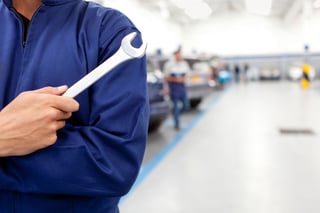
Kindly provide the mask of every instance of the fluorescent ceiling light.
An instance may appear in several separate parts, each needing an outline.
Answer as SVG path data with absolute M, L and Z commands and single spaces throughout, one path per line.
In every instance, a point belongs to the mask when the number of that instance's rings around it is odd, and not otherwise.
M 175 4 L 178 8 L 183 9 L 185 8 L 185 4 L 186 5 L 184 0 L 171 0 L 171 2 Z
M 210 7 L 205 1 L 201 0 L 171 0 L 177 7 L 181 9 L 192 19 L 201 19 L 209 17 L 212 13 L 212 9 Z
M 246 5 L 246 8 L 247 12 L 256 14 L 261 15 L 269 15 L 271 10 L 272 2 L 272 0 L 247 0 L 245 1 Z
M 185 12 L 190 18 L 195 20 L 202 19 L 209 17 L 212 13 L 212 10 L 207 3 L 203 2 L 199 2 L 198 4 L 194 5 L 191 7 L 185 8 Z
M 158 7 L 159 5 L 161 17 L 165 18 L 163 19 L 168 19 L 170 17 L 170 13 L 167 7 L 163 1 L 159 2 L 158 3 Z
M 320 9 L 320 0 L 315 0 L 313 3 L 314 8 L 318 9 L 319 7 Z

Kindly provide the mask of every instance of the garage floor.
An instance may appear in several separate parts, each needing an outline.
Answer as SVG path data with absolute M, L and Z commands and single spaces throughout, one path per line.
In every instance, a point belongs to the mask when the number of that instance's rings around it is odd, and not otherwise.
M 142 170 L 136 185 L 120 204 L 120 213 L 193 213 L 197 212 L 208 213 L 286 213 L 299 213 L 303 212 L 320 213 L 320 97 L 320 86 L 319 82 L 314 82 L 309 90 L 302 90 L 298 82 L 282 82 L 250 82 L 246 84 L 232 85 L 222 91 L 213 91 L 212 96 L 208 97 L 198 111 L 193 111 L 184 115 L 184 129 L 179 132 L 173 130 L 171 118 L 166 121 L 158 132 L 150 134 L 148 147 Z

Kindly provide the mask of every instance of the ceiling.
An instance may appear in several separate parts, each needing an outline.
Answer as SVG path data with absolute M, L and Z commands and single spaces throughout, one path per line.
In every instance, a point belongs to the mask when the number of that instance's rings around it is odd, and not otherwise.
M 184 25 L 194 22 L 202 21 L 200 20 L 194 20 L 189 17 L 184 11 L 184 10 L 179 8 L 174 2 L 178 1 L 180 0 L 136 0 L 140 3 L 145 7 L 151 11 L 157 12 L 165 16 L 172 21 L 176 22 L 177 24 Z M 302 1 L 311 1 L 309 0 L 273 0 L 269 17 L 272 17 L 282 19 L 289 19 L 301 12 L 302 5 Z M 232 12 L 245 12 L 246 10 L 245 0 L 203 0 L 208 4 L 212 11 L 211 18 L 220 14 Z M 187 3 L 193 0 L 185 0 L 184 3 Z M 259 1 L 261 0 L 254 0 Z

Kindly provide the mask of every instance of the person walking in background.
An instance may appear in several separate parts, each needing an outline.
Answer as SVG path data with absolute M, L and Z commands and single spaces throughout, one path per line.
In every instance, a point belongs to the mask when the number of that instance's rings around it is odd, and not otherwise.
M 238 64 L 235 64 L 234 70 L 235 76 L 235 81 L 238 83 L 240 80 L 240 68 Z
M 249 76 L 248 71 L 250 67 L 248 63 L 245 63 L 244 66 L 243 71 L 244 71 L 243 75 L 244 77 L 244 81 L 247 82 L 248 82 L 248 74 Z
M 71 85 L 114 54 L 118 49 L 123 38 L 131 32 L 138 32 L 132 44 L 138 48 L 142 42 L 140 32 L 126 16 L 115 10 L 103 7 L 95 3 L 81 0 L 0 0 L 0 151 L 0 213 L 7 213 L 117 213 L 119 199 L 129 191 L 138 174 L 146 145 L 149 115 L 146 76 L 146 62 L 145 57 L 128 61 L 120 65 L 74 99 L 61 96 Z
M 182 56 L 180 48 L 174 52 L 174 58 L 166 63 L 164 67 L 165 78 L 169 86 L 169 91 L 171 102 L 172 100 L 173 107 L 172 111 L 174 119 L 174 126 L 177 131 L 181 128 L 180 123 L 180 115 L 184 112 L 189 108 L 189 101 L 187 96 L 186 81 L 186 77 L 190 69 L 188 63 L 182 59 Z

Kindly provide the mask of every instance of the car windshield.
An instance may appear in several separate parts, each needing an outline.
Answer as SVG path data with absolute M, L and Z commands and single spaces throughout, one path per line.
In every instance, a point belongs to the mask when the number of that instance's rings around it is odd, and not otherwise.
M 210 69 L 210 67 L 208 63 L 206 62 L 196 62 L 195 64 L 194 62 L 193 69 L 194 70 L 196 70 L 200 72 L 208 72 Z

